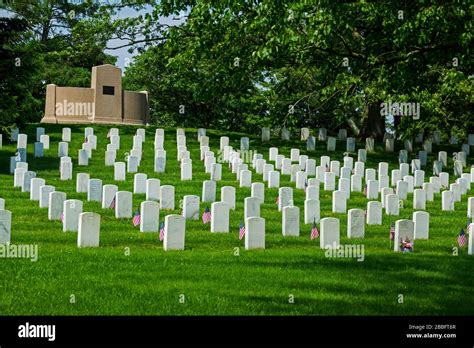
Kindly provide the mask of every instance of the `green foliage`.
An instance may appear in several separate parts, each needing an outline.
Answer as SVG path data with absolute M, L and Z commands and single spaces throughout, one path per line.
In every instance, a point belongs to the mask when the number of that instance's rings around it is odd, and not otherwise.
M 155 124 L 211 127 L 258 132 L 260 126 L 296 128 L 303 126 L 329 128 L 349 127 L 361 136 L 380 137 L 385 127 L 384 119 L 380 117 L 380 103 L 391 101 L 421 103 L 421 120 L 404 117 L 395 129 L 404 137 L 410 137 L 422 130 L 430 132 L 436 129 L 461 135 L 474 131 L 473 111 L 472 5 L 462 1 L 434 2 L 423 0 L 409 3 L 391 2 L 347 2 L 322 0 L 202 1 L 146 1 L 98 2 L 91 0 L 79 3 L 41 1 L 34 4 L 14 4 L 10 9 L 28 20 L 30 28 L 21 36 L 37 69 L 31 75 L 31 86 L 21 93 L 32 95 L 31 100 L 20 104 L 16 113 L 26 114 L 28 119 L 38 119 L 43 107 L 45 86 L 49 83 L 72 86 L 88 86 L 90 82 L 90 68 L 94 65 L 116 62 L 114 58 L 103 52 L 110 42 L 119 43 L 112 48 L 129 47 L 129 52 L 137 54 L 124 79 L 124 88 L 150 91 L 151 119 Z M 139 11 L 135 17 L 125 17 L 119 14 L 123 7 Z M 174 17 L 179 18 L 175 25 L 168 23 Z
M 95 26 L 92 16 L 100 6 L 91 2 L 74 4 L 69 2 L 55 1 L 20 2 L 9 2 L 6 7 L 14 17 L 1 19 L 0 34 L 1 57 L 0 74 L 2 78 L 0 91 L 2 102 L 0 106 L 0 121 L 2 125 L 8 126 L 15 124 L 38 121 L 43 117 L 46 85 L 52 83 L 59 85 L 86 87 L 90 86 L 90 70 L 92 66 L 109 63 L 114 64 L 115 58 L 104 53 L 106 38 L 96 35 L 90 28 Z
M 322 1 L 277 1 L 265 0 L 260 2 L 240 1 L 197 1 L 188 5 L 186 21 L 179 26 L 167 28 L 160 27 L 155 36 L 148 36 L 146 59 L 137 58 L 135 67 L 127 71 L 127 79 L 151 92 L 151 97 L 161 101 L 154 101 L 153 118 L 160 119 L 163 113 L 173 118 L 175 124 L 193 123 L 239 129 L 255 129 L 261 125 L 284 125 L 291 127 L 305 126 L 334 128 L 348 125 L 349 120 L 365 135 L 369 105 L 377 105 L 384 100 L 421 102 L 423 118 L 420 122 L 405 117 L 398 130 L 410 135 L 421 129 L 433 130 L 446 124 L 439 120 L 448 115 L 452 129 L 464 133 L 472 128 L 472 80 L 468 78 L 472 71 L 472 6 L 458 2 L 433 4 L 424 0 L 404 5 L 397 2 L 367 3 L 346 3 Z M 167 2 L 155 6 L 152 13 L 164 15 L 183 11 L 182 3 Z M 186 105 L 186 118 L 177 112 L 179 105 Z M 460 63 L 453 67 L 454 57 Z M 237 58 L 240 65 L 233 64 Z

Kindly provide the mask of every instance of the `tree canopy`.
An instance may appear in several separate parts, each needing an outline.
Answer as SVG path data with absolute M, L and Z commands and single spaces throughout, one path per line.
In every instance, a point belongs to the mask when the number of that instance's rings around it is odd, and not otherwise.
M 80 5 L 61 5 L 53 14 L 69 13 L 73 9 L 77 15 L 68 19 L 44 20 L 52 17 L 40 11 L 29 14 L 22 8 L 23 16 L 37 18 L 30 22 L 32 35 L 26 42 L 34 41 L 42 45 L 39 71 L 35 76 L 47 81 L 63 70 L 64 85 L 83 84 L 91 66 L 106 61 L 113 62 L 113 58 L 103 53 L 111 39 L 120 39 L 118 47 L 125 46 L 137 54 L 124 75 L 125 88 L 150 91 L 152 121 L 156 124 L 211 127 L 258 132 L 259 126 L 284 127 L 347 127 L 360 136 L 381 137 L 385 130 L 384 118 L 380 116 L 381 103 L 395 102 L 420 103 L 421 118 L 402 117 L 396 124 L 397 131 L 407 138 L 422 130 L 430 132 L 436 129 L 460 135 L 474 130 L 473 111 L 472 4 L 460 1 L 357 2 L 316 0 L 286 1 L 264 0 L 242 0 L 170 1 L 124 1 L 118 4 L 84 2 Z M 116 15 L 124 6 L 146 11 L 144 15 L 124 18 Z M 163 24 L 162 17 L 177 16 L 184 18 L 178 25 Z M 43 41 L 45 28 L 50 32 Z

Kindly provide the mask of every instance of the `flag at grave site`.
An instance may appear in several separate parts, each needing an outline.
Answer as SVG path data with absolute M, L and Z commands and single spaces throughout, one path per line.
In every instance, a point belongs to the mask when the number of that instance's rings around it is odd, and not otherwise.
M 390 227 L 390 240 L 394 240 L 395 234 L 395 226 L 393 222 Z
M 469 218 L 468 218 L 466 230 L 466 234 L 469 234 L 470 232 L 471 219 Z
M 314 239 L 319 237 L 319 232 L 317 228 L 315 220 L 314 219 L 313 224 L 311 231 L 311 236 L 310 234 L 311 239 Z
M 159 237 L 160 241 L 163 241 L 165 232 L 164 222 L 161 222 L 160 225 L 160 232 Z
M 115 209 L 116 203 L 116 198 L 114 197 L 110 204 L 109 208 L 111 209 Z
M 208 207 L 206 207 L 204 212 L 202 216 L 202 220 L 205 224 L 210 222 L 211 220 L 211 213 Z
M 64 212 L 62 212 L 60 216 L 61 223 L 62 221 L 64 224 Z
M 239 235 L 239 239 L 242 240 L 245 235 L 246 231 L 245 225 L 241 220 L 240 224 Z
M 463 228 L 460 232 L 457 239 L 458 243 L 459 246 L 462 247 L 466 244 L 466 236 Z
M 277 196 L 276 199 L 275 203 L 278 205 L 279 203 L 279 196 Z
M 133 217 L 133 218 L 132 222 L 134 226 L 136 226 L 140 224 L 141 217 L 140 213 L 140 209 L 138 207 L 137 209 Z

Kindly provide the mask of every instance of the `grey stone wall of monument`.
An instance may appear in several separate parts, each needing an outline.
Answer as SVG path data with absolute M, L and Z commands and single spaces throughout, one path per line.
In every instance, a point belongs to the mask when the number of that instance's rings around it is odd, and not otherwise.
M 60 87 L 50 83 L 46 88 L 46 95 L 45 112 L 41 123 L 78 124 L 114 124 L 143 125 L 149 122 L 149 99 L 148 92 L 144 91 L 135 92 L 122 90 L 122 76 L 121 69 L 109 64 L 92 67 L 91 88 L 69 87 Z

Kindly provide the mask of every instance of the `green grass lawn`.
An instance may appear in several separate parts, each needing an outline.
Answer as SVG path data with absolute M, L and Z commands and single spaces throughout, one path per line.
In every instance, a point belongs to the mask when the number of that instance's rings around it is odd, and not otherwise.
M 304 190 L 294 190 L 295 205 L 301 208 L 301 237 L 283 238 L 281 232 L 281 216 L 275 203 L 278 189 L 266 189 L 261 215 L 266 221 L 266 250 L 245 251 L 243 242 L 238 239 L 239 224 L 243 217 L 243 200 L 250 195 L 250 188 L 238 188 L 238 182 L 227 166 L 223 165 L 223 180 L 217 183 L 217 199 L 223 185 L 237 186 L 236 209 L 230 216 L 230 234 L 211 234 L 209 226 L 197 221 L 186 221 L 186 251 L 164 252 L 157 233 L 141 233 L 132 224 L 130 219 L 116 220 L 112 209 L 102 209 L 98 202 L 87 202 L 85 193 L 75 193 L 75 178 L 77 173 L 86 172 L 105 183 L 114 183 L 122 190 L 133 191 L 133 174 L 127 174 L 127 182 L 113 182 L 113 167 L 104 167 L 104 153 L 107 142 L 107 126 L 94 126 L 99 142 L 88 167 L 77 167 L 77 156 L 83 140 L 84 126 L 71 126 L 73 132 L 69 152 L 74 164 L 73 181 L 59 181 L 59 161 L 57 149 L 63 125 L 44 125 L 51 138 L 51 150 L 45 150 L 45 157 L 35 159 L 33 155 L 36 125 L 30 125 L 23 131 L 29 135 L 28 156 L 29 167 L 59 191 L 66 191 L 68 199 L 82 199 L 85 211 L 94 211 L 101 215 L 100 247 L 79 249 L 76 245 L 77 233 L 63 233 L 61 222 L 47 220 L 47 209 L 40 209 L 37 202 L 29 201 L 29 194 L 13 187 L 13 175 L 9 175 L 9 157 L 14 155 L 17 146 L 4 139 L 4 145 L 0 152 L 0 196 L 6 200 L 6 209 L 12 211 L 12 244 L 38 244 L 39 258 L 36 263 L 26 259 L 0 259 L 0 315 L 350 315 L 441 315 L 474 314 L 473 277 L 474 258 L 468 256 L 466 247 L 456 256 L 452 255 L 459 230 L 466 225 L 467 195 L 457 204 L 455 212 L 441 212 L 441 194 L 435 194 L 435 202 L 427 202 L 427 210 L 430 214 L 430 240 L 415 242 L 415 253 L 393 253 L 389 237 L 389 225 L 397 219 L 412 219 L 412 193 L 397 218 L 383 215 L 383 226 L 366 226 L 365 239 L 349 240 L 346 236 L 347 214 L 332 214 L 331 209 L 331 193 L 321 190 L 321 217 L 336 216 L 341 220 L 341 244 L 365 244 L 365 261 L 359 262 L 355 259 L 327 258 L 316 240 L 309 239 L 311 226 L 303 224 Z M 168 214 L 180 213 L 179 202 L 186 193 L 201 196 L 202 181 L 210 178 L 199 158 L 199 147 L 195 129 L 186 129 L 187 145 L 193 161 L 193 181 L 181 182 L 176 154 L 176 129 L 166 130 L 165 147 L 167 154 L 166 174 L 154 174 L 154 127 L 149 127 L 147 134 L 140 171 L 176 187 L 176 211 L 160 211 L 160 221 Z M 307 153 L 305 143 L 300 141 L 285 142 L 275 139 L 263 145 L 257 137 L 251 137 L 251 150 L 258 150 L 268 161 L 268 147 L 277 146 L 282 154 L 288 156 L 292 147 L 300 147 L 301 153 L 317 159 L 326 153 L 325 144 L 318 142 L 316 152 Z M 378 152 L 368 154 L 367 167 L 377 168 L 378 161 L 389 161 L 391 170 L 398 167 L 398 147 L 393 154 L 384 153 L 380 147 Z M 117 161 L 123 161 L 126 153 L 131 149 L 136 127 L 120 127 L 121 148 L 117 153 Z M 219 150 L 219 136 L 226 135 L 231 139 L 230 145 L 239 148 L 242 134 L 209 130 L 211 151 Z M 434 145 L 426 169 L 425 179 L 429 180 L 433 160 L 439 150 L 459 151 L 460 146 Z M 352 193 L 347 208 L 366 208 L 367 201 L 362 193 Z M 342 160 L 345 143 L 337 142 L 338 152 L 330 154 L 332 159 Z M 134 195 L 133 208 L 145 199 L 145 195 Z M 282 176 L 280 185 L 294 187 L 287 176 Z M 262 177 L 253 171 L 253 182 L 262 181 Z M 451 164 L 446 170 L 454 177 Z M 402 304 L 397 302 L 401 293 L 404 300 Z M 201 202 L 201 213 L 207 204 Z

